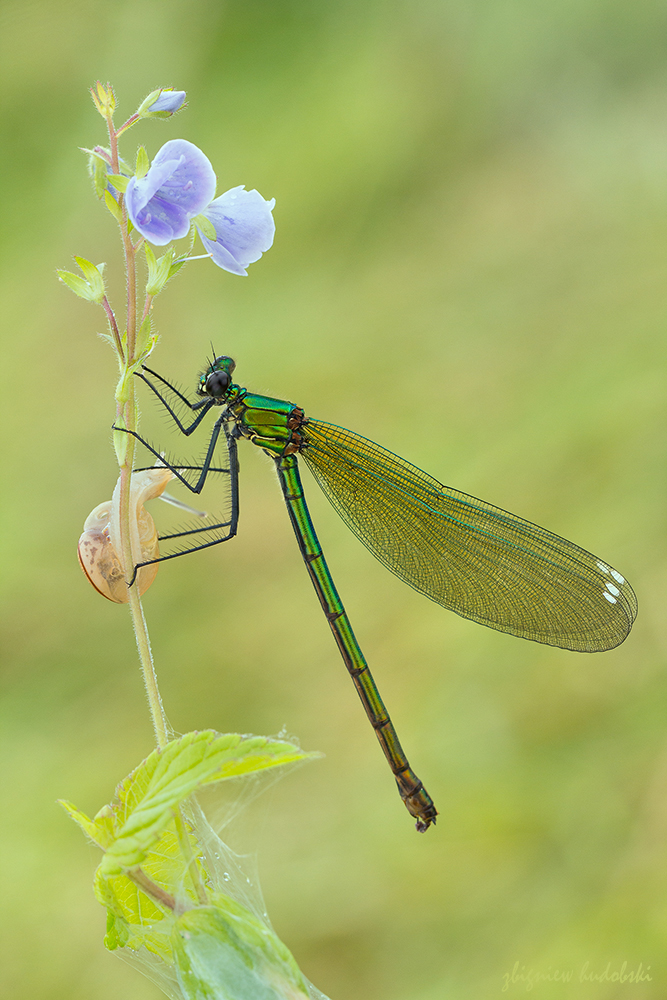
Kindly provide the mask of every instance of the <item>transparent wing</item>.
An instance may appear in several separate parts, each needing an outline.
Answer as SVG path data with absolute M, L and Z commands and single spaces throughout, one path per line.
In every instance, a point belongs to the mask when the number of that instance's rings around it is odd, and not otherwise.
M 322 490 L 349 527 L 384 565 L 419 592 L 460 615 L 503 632 L 566 649 L 591 652 L 610 649 L 623 642 L 638 612 L 635 594 L 623 576 L 605 562 L 580 547 L 532 523 L 475 498 L 444 486 L 407 462 L 369 440 L 337 426 L 309 419 L 304 427 L 306 442 L 302 455 Z

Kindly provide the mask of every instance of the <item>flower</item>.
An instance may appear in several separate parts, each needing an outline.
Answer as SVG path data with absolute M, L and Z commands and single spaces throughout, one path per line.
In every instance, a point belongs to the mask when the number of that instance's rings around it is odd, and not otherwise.
M 147 240 L 156 245 L 165 245 L 173 239 L 184 237 L 189 231 L 191 218 L 201 212 L 211 201 L 215 192 L 216 178 L 209 160 L 199 148 L 186 140 L 176 139 L 169 141 L 160 149 L 147 173 L 142 178 L 132 177 L 127 187 L 126 202 L 129 216 L 134 226 Z
M 275 224 L 271 213 L 275 205 L 275 199 L 267 201 L 255 190 L 247 191 L 243 185 L 231 189 L 212 201 L 202 213 L 215 228 L 216 240 L 212 240 L 198 227 L 200 237 L 215 264 L 228 271 L 240 275 L 247 275 L 246 266 L 260 259 L 263 253 L 272 246 L 275 232 Z
M 276 199 L 267 201 L 256 190 L 246 191 L 244 184 L 231 189 L 214 200 L 216 178 L 209 160 L 199 148 L 185 140 L 171 140 L 160 149 L 144 177 L 132 177 L 127 187 L 126 202 L 129 216 L 135 228 L 150 242 L 157 245 L 164 245 L 187 234 L 193 222 L 205 247 L 216 265 L 234 274 L 247 275 L 247 265 L 256 261 L 272 246 L 275 230 L 272 214 Z
M 157 97 L 145 110 L 145 112 L 154 113 L 164 113 L 173 114 L 181 108 L 186 98 L 186 92 L 168 88 L 162 90 Z

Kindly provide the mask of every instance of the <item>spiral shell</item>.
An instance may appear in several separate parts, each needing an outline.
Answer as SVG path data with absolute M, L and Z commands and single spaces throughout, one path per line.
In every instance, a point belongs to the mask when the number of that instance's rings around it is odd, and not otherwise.
M 158 533 L 152 517 L 144 506 L 146 501 L 160 496 L 174 475 L 169 469 L 159 466 L 154 468 L 133 473 L 130 488 L 130 523 L 132 567 L 124 567 L 120 543 L 120 477 L 115 487 L 112 499 L 97 506 L 87 518 L 78 545 L 78 558 L 83 571 L 94 588 L 106 598 L 116 603 L 128 603 L 127 580 L 131 579 L 135 564 L 159 558 Z M 159 566 L 157 562 L 138 570 L 136 584 L 140 594 L 144 593 L 154 581 Z

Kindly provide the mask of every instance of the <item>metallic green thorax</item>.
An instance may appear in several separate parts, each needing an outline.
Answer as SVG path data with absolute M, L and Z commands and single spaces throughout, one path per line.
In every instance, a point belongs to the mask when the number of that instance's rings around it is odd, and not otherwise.
M 198 392 L 203 396 L 208 396 L 227 408 L 238 435 L 246 438 L 273 458 L 294 531 L 308 572 L 341 654 L 394 775 L 402 798 L 420 830 L 426 830 L 438 813 L 419 779 L 411 769 L 347 616 L 325 559 L 307 507 L 299 473 L 297 453 L 308 449 L 308 422 L 302 409 L 287 401 L 251 393 L 230 380 L 236 363 L 230 358 L 220 356 L 200 378 Z M 217 372 L 225 373 L 229 378 L 228 386 L 216 385 L 210 376 Z

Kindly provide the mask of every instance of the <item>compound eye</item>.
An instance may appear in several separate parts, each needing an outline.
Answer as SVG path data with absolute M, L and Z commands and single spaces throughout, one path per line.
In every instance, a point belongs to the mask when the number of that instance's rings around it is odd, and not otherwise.
M 230 384 L 230 376 L 225 371 L 217 371 L 210 374 L 206 380 L 206 390 L 211 397 L 216 398 L 220 398 L 224 396 Z

